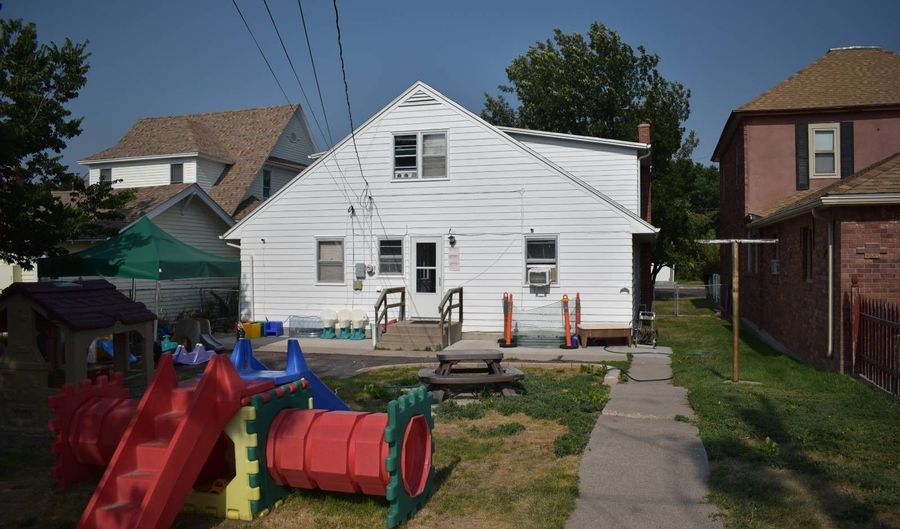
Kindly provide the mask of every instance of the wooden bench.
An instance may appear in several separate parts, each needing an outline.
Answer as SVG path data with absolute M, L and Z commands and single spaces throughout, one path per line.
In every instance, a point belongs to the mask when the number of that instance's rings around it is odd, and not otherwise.
M 524 377 L 524 373 L 519 369 L 501 367 L 503 353 L 490 351 L 482 352 L 462 352 L 440 353 L 436 354 L 439 364 L 437 368 L 423 368 L 418 373 L 418 377 L 423 383 L 427 384 L 437 402 L 441 402 L 449 388 L 457 388 L 483 386 L 499 387 L 504 396 L 511 396 L 517 393 L 509 386 L 514 382 L 520 380 Z M 471 367 L 459 367 L 459 363 L 483 363 L 483 366 Z
M 582 347 L 587 347 L 588 340 L 592 338 L 598 339 L 617 338 L 622 338 L 627 339 L 628 346 L 632 347 L 632 329 L 630 324 L 604 323 L 582 323 L 576 326 L 576 334 Z

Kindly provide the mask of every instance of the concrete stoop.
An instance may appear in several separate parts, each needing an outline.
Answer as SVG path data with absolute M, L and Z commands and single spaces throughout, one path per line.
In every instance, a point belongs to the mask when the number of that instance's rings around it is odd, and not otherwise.
M 436 351 L 442 349 L 442 335 L 440 323 L 428 321 L 402 321 L 388 327 L 386 332 L 382 333 L 381 338 L 378 343 L 380 348 L 407 350 L 427 350 Z M 460 341 L 462 325 L 458 322 L 450 323 L 450 344 Z

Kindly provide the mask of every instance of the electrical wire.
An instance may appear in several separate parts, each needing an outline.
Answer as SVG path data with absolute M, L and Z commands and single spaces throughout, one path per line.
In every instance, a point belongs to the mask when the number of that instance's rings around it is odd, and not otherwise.
M 350 126 L 350 130 L 351 138 L 356 157 L 358 163 L 361 176 L 366 185 L 363 196 L 368 195 L 369 184 L 364 174 L 356 141 L 349 92 L 349 87 L 347 79 L 346 72 L 339 19 L 339 13 L 337 4 L 337 0 L 333 0 L 333 5 L 335 16 L 335 22 L 337 33 L 337 37 L 343 82 Z
M 302 6 L 301 0 L 297 1 L 307 46 L 310 61 L 318 94 L 327 133 L 330 145 L 334 143 L 325 107 L 322 93 L 312 50 L 308 31 Z
M 280 90 L 288 104 L 291 104 L 290 98 L 287 96 L 286 92 L 277 77 L 271 65 L 249 25 L 246 19 L 237 4 L 236 0 L 231 0 L 234 6 L 243 22 L 245 27 L 250 35 L 258 50 Z

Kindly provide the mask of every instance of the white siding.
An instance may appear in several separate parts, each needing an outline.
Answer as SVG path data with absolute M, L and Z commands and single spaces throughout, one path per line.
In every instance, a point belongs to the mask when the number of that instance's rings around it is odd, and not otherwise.
M 639 166 L 634 149 L 586 142 L 511 133 L 517 139 L 575 176 L 579 178 L 636 214 L 640 214 L 639 207 Z
M 183 163 L 183 183 L 193 183 L 197 181 L 197 163 L 196 158 L 172 158 L 174 159 L 123 162 L 96 164 L 90 165 L 89 184 L 99 183 L 101 169 L 112 168 L 111 176 L 113 181 L 112 188 L 130 188 L 166 185 L 170 184 L 170 165 L 174 163 Z
M 312 161 L 307 157 L 318 150 L 314 140 L 311 136 L 309 130 L 304 122 L 304 115 L 302 109 L 298 108 L 298 110 L 294 115 L 285 128 L 270 155 L 271 156 L 309 165 Z
M 330 156 L 305 172 L 232 234 L 242 242 L 242 310 L 258 319 L 282 320 L 293 314 L 318 314 L 322 309 L 363 308 L 373 318 L 373 306 L 381 287 L 412 286 L 409 237 L 417 235 L 438 236 L 443 240 L 443 290 L 461 285 L 465 288 L 465 330 L 499 330 L 502 326 L 501 298 L 504 291 L 513 292 L 517 308 L 534 308 L 558 301 L 562 294 L 582 293 L 584 321 L 631 322 L 633 310 L 633 247 L 630 221 L 622 213 L 566 179 L 471 116 L 445 103 L 393 107 L 357 134 L 357 143 L 375 207 L 353 198 L 355 216 L 350 217 L 346 196 L 361 193 L 364 186 L 351 145 L 345 144 L 336 153 L 337 164 Z M 392 155 L 393 133 L 420 130 L 446 130 L 448 134 L 448 179 L 393 182 Z M 524 236 L 529 234 L 558 235 L 559 281 L 546 296 L 531 291 L 524 281 Z M 388 236 L 404 238 L 404 277 L 368 276 L 361 291 L 352 291 L 353 265 L 356 261 L 377 266 L 377 238 Z M 344 237 L 346 285 L 316 285 L 316 237 Z M 460 271 L 449 271 L 447 234 L 452 229 L 460 254 Z M 346 185 L 335 185 L 342 180 L 337 163 L 346 178 Z
M 199 249 L 225 257 L 235 258 L 239 257 L 239 251 L 235 248 L 228 246 L 225 241 L 218 238 L 230 227 L 209 208 L 203 201 L 195 197 L 183 200 L 152 219 L 153 223 L 166 232 L 183 242 Z
M 196 181 L 204 191 L 208 192 L 215 184 L 227 165 L 203 158 L 198 158 L 196 169 Z

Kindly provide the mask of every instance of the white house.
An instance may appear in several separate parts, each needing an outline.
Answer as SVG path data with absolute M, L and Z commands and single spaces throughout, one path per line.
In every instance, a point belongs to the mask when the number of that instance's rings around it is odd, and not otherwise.
M 563 294 L 581 294 L 584 322 L 631 324 L 639 307 L 639 277 L 650 263 L 639 263 L 639 246 L 651 242 L 658 230 L 641 217 L 641 173 L 648 168 L 649 144 L 495 127 L 422 82 L 417 82 L 339 143 L 223 236 L 240 241 L 242 265 L 241 288 L 245 315 L 281 321 L 291 315 L 315 315 L 324 309 L 356 308 L 366 310 L 371 320 L 378 293 L 387 287 L 406 287 L 408 316 L 415 319 L 437 319 L 437 305 L 448 288 L 464 287 L 464 331 L 498 331 L 503 327 L 502 294 L 511 291 L 517 308 L 530 309 L 558 302 Z M 543 278 L 550 279 L 549 287 L 539 284 Z

